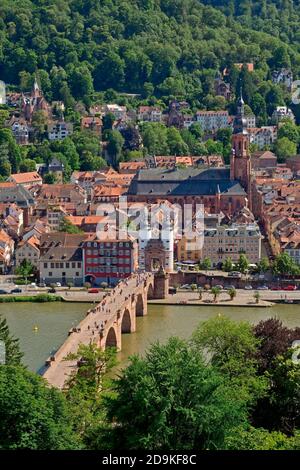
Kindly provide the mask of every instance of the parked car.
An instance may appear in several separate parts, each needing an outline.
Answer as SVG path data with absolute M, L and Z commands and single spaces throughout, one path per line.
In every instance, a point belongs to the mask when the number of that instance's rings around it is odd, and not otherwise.
M 256 289 L 259 290 L 269 290 L 269 287 L 265 285 L 261 286 L 260 286 Z
M 224 290 L 229 291 L 229 290 L 236 289 L 236 287 L 232 285 L 227 285 L 229 286 L 225 286 L 224 289 Z
M 247 285 L 243 288 L 246 290 L 253 290 L 253 287 L 251 285 Z
M 8 292 L 2 289 L 0 289 L 0 295 L 4 295 L 9 293 Z
M 297 286 L 293 285 L 290 285 L 286 286 L 282 289 L 285 291 L 292 291 L 297 290 Z
M 223 290 L 224 289 L 222 285 L 216 285 L 215 287 L 221 290 Z
M 15 289 L 11 290 L 11 294 L 22 293 L 22 289 L 20 288 L 13 288 Z
M 55 285 L 57 287 L 61 287 L 61 283 L 60 282 L 56 282 Z
M 270 289 L 273 291 L 281 291 L 282 289 L 283 288 L 279 286 L 275 286 Z
M 187 284 L 184 285 L 183 286 L 182 284 L 181 289 L 187 289 L 187 290 L 191 289 L 191 285 Z
M 90 288 L 88 291 L 88 293 L 95 294 L 99 293 L 99 289 L 95 288 Z
M 38 284 L 38 287 L 43 288 L 47 287 L 46 283 L 42 283 Z

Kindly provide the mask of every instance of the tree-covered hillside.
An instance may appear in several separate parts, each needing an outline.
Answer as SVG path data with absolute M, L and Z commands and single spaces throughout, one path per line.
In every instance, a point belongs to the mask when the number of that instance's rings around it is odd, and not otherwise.
M 299 27 L 300 7 L 299 0 L 210 0 L 203 0 L 202 3 L 220 8 L 220 10 L 230 17 L 235 17 L 241 23 L 258 31 L 263 31 L 279 38 L 283 41 L 292 43 L 295 48 L 299 51 L 300 47 L 299 41 L 300 37 Z
M 275 3 L 282 4 L 286 13 L 290 2 L 275 2 L 264 20 L 262 5 L 270 2 L 232 2 L 184 0 L 2 0 L 0 11 L 0 78 L 9 84 L 19 86 L 24 90 L 30 87 L 34 74 L 37 73 L 47 99 L 62 99 L 68 106 L 72 106 L 75 100 L 82 100 L 88 105 L 96 92 L 113 89 L 119 92 L 140 93 L 144 99 L 167 98 L 174 96 L 188 100 L 192 106 L 214 108 L 213 89 L 213 80 L 217 71 L 235 62 L 255 62 L 255 71 L 252 75 L 248 94 L 257 90 L 264 100 L 269 92 L 274 94 L 269 74 L 271 69 L 292 64 L 296 76 L 300 70 L 300 55 L 295 47 L 288 45 L 288 39 L 292 33 L 296 42 L 299 16 L 291 11 L 293 23 L 273 30 L 273 20 L 279 22 Z M 235 20 L 232 16 L 227 16 L 218 9 L 202 3 L 228 4 L 227 13 L 230 6 L 239 5 L 238 14 L 242 12 L 242 4 L 247 12 L 253 3 L 264 27 L 260 25 L 255 32 L 255 21 L 246 15 Z M 261 104 L 259 96 L 252 103 L 246 93 L 247 103 L 261 110 Z M 287 24 L 285 12 L 280 21 Z M 275 102 L 284 100 L 275 96 Z

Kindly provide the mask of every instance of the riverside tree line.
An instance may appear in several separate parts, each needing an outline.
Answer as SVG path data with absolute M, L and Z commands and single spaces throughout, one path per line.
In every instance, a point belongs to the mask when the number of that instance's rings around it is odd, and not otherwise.
M 292 346 L 294 341 L 300 339 L 300 328 L 290 329 L 274 318 L 261 322 L 255 327 L 245 322 L 235 323 L 223 315 L 200 324 L 190 340 L 183 340 L 172 336 L 165 345 L 154 343 L 142 358 L 136 355 L 130 358 L 129 366 L 115 374 L 109 373 L 116 363 L 116 352 L 110 348 L 103 352 L 92 345 L 88 346 L 81 345 L 77 353 L 71 357 L 79 361 L 78 373 L 74 373 L 69 379 L 63 391 L 49 387 L 43 379 L 22 365 L 22 356 L 17 339 L 13 338 L 4 319 L 0 323 L 0 339 L 6 344 L 6 364 L 0 366 L 0 449 L 81 449 L 110 450 L 123 448 L 130 449 L 165 450 L 188 449 L 205 450 L 273 450 L 300 449 L 300 365 Z

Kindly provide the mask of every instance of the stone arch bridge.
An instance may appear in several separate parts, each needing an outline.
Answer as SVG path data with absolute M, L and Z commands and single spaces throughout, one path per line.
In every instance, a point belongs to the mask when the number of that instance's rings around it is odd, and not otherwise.
M 59 348 L 57 352 L 46 361 L 46 369 L 43 376 L 52 385 L 62 389 L 67 378 L 77 366 L 76 361 L 66 361 L 65 358 L 69 353 L 76 353 L 80 344 L 96 343 L 101 348 L 114 347 L 121 351 L 122 345 L 122 334 L 131 333 L 136 330 L 136 317 L 147 315 L 148 311 L 147 301 L 151 299 L 165 298 L 168 294 L 168 275 L 162 272 L 156 274 L 148 273 L 134 274 L 129 278 L 119 283 L 115 288 L 105 295 L 99 304 L 92 309 L 88 311 L 86 316 L 75 329 L 69 332 L 69 336 L 63 345 Z

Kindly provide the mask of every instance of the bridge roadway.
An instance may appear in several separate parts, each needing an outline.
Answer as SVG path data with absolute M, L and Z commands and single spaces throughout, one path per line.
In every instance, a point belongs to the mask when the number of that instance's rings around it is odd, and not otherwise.
M 76 353 L 80 344 L 96 343 L 99 348 L 116 347 L 119 351 L 121 348 L 121 339 L 122 333 L 131 333 L 135 331 L 136 327 L 136 316 L 143 316 L 147 314 L 147 300 L 153 298 L 154 292 L 154 275 L 150 273 L 144 273 L 140 274 L 135 274 L 126 280 L 120 282 L 114 289 L 104 296 L 100 303 L 92 309 L 88 310 L 86 317 L 81 321 L 77 327 L 70 331 L 67 339 L 57 352 L 46 361 L 47 368 L 43 375 L 50 385 L 62 389 L 67 378 L 77 367 L 77 361 L 66 361 L 65 358 L 69 353 Z

